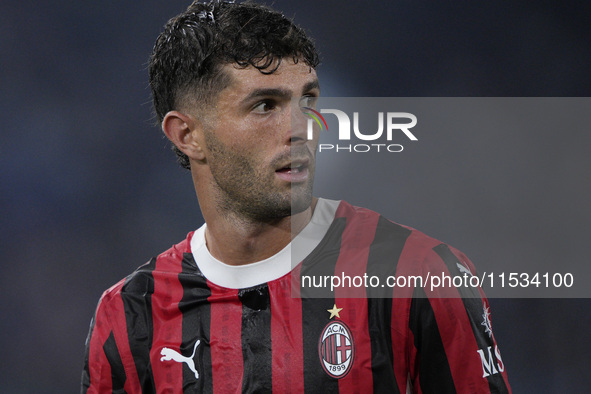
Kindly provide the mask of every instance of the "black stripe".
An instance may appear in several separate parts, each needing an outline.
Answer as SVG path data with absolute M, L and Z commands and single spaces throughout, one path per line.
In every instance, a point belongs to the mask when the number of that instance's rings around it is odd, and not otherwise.
M 196 379 L 195 374 L 183 363 L 183 392 L 213 393 L 211 352 L 210 341 L 211 307 L 208 298 L 212 295 L 206 279 L 198 268 L 191 253 L 185 253 L 182 262 L 182 271 L 178 277 L 183 289 L 183 296 L 178 306 L 182 314 L 182 343 L 180 349 L 182 354 L 187 357 L 195 353 L 193 360 L 200 379 Z M 198 340 L 200 341 L 195 349 L 195 345 Z
M 392 309 L 392 289 L 386 286 L 377 288 L 367 287 L 368 305 L 368 325 L 371 342 L 372 368 L 374 393 L 400 393 L 396 382 L 393 366 L 395 362 L 405 363 L 405 360 L 394 360 L 392 345 L 391 329 Z M 387 276 L 395 276 L 398 262 L 407 239 L 411 233 L 410 230 L 389 221 L 380 216 L 373 241 L 369 249 L 368 263 L 366 271 L 369 278 L 377 276 L 380 284 L 385 284 Z
M 496 360 L 495 353 L 495 345 L 491 331 L 490 336 L 486 331 L 486 327 L 483 323 L 485 318 L 484 304 L 477 289 L 470 287 L 462 287 L 457 290 L 459 290 L 464 306 L 470 322 L 473 333 L 477 343 L 478 348 L 482 350 L 487 360 L 489 355 L 488 351 L 490 347 L 493 364 Z M 463 276 L 465 274 L 459 270 L 457 264 L 462 264 L 449 248 L 446 244 L 441 244 L 432 249 L 439 255 L 446 265 L 451 276 Z M 487 378 L 491 392 L 508 392 L 506 385 L 501 373 L 490 374 Z M 481 357 L 477 354 L 469 356 L 476 357 Z
M 124 386 L 126 381 L 126 377 L 124 367 L 119 353 L 117 347 L 114 336 L 112 331 L 109 336 L 103 345 L 103 350 L 106 356 L 111 368 L 112 386 L 112 394 L 125 394 Z
M 319 349 L 319 342 L 321 334 L 329 320 L 329 314 L 327 310 L 332 308 L 335 302 L 334 294 L 329 287 L 321 288 L 305 288 L 301 287 L 302 305 L 303 354 L 304 368 L 304 386 L 305 392 L 316 392 L 320 390 L 324 393 L 339 393 L 338 380 L 329 376 L 323 369 L 320 358 Z M 343 216 L 334 220 L 326 235 L 315 249 L 302 263 L 301 276 L 308 275 L 314 277 L 329 276 L 334 275 L 336 263 L 340 253 L 342 237 L 347 221 Z
M 155 392 L 155 386 L 150 359 L 150 352 L 153 340 L 153 331 L 152 308 L 151 297 L 154 291 L 154 281 L 152 273 L 155 267 L 156 261 L 154 257 L 150 262 L 140 267 L 131 275 L 126 280 L 121 291 L 121 296 L 124 308 L 128 337 L 131 352 L 136 368 L 141 388 L 143 392 Z
M 272 355 L 271 332 L 271 314 L 269 290 L 267 284 L 241 290 L 237 293 L 242 304 L 242 317 L 241 338 L 243 357 L 243 371 L 242 392 L 265 393 L 272 393 Z
M 455 393 L 455 387 L 451 371 L 431 304 L 422 287 L 416 287 L 414 291 L 409 317 L 409 327 L 414 336 L 414 342 L 420 367 L 419 372 L 419 381 L 422 392 L 444 393 Z
M 304 374 L 304 390 L 307 394 L 321 391 L 323 393 L 339 393 L 338 380 L 329 376 L 323 369 L 320 358 L 320 354 L 319 343 L 321 334 L 329 320 L 330 314 L 326 311 L 334 306 L 334 298 L 330 299 L 324 298 L 320 299 L 306 298 L 302 298 L 303 348 Z
M 347 220 L 344 216 L 334 220 L 327 232 L 317 247 L 303 260 L 300 275 L 300 279 L 306 276 L 316 279 L 321 280 L 321 278 L 330 277 L 334 275 L 336 263 L 340 254 L 342 235 L 346 225 Z M 301 281 L 300 293 L 302 299 L 307 298 L 329 298 L 334 299 L 334 293 L 330 288 L 330 281 L 328 286 L 321 285 L 317 287 L 309 286 L 306 281 Z M 311 283 L 319 283 L 315 279 Z
M 388 220 L 380 216 L 376 229 L 374 239 L 370 246 L 368 259 L 367 272 L 368 277 L 375 276 L 379 278 L 379 284 L 387 284 L 387 278 L 396 274 L 397 265 L 407 240 L 412 231 Z M 392 288 L 385 286 L 372 287 L 370 285 L 367 289 L 367 294 L 368 298 L 392 298 Z
M 432 249 L 433 251 L 438 254 L 447 267 L 451 277 L 461 277 L 463 278 L 466 273 L 460 271 L 458 264 L 465 267 L 451 251 L 447 244 L 440 244 Z M 463 300 L 473 299 L 471 300 L 477 302 L 473 305 L 480 305 L 479 309 L 483 309 L 480 300 L 481 298 L 478 289 L 470 286 L 461 286 L 457 288 Z
M 87 391 L 91 383 L 90 373 L 89 368 L 89 363 L 90 343 L 94 329 L 95 325 L 96 315 L 91 320 L 89 331 L 85 344 L 84 367 L 82 374 L 81 383 L 81 393 L 86 394 Z

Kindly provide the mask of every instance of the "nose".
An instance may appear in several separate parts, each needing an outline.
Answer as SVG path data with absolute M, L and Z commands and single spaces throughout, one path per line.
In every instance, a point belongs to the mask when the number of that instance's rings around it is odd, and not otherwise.
M 311 122 L 310 124 L 311 118 L 306 114 L 306 110 L 300 106 L 299 100 L 292 100 L 292 104 L 290 107 L 290 130 L 289 141 L 290 145 L 300 144 L 304 144 L 309 140 L 313 140 L 316 129 Z

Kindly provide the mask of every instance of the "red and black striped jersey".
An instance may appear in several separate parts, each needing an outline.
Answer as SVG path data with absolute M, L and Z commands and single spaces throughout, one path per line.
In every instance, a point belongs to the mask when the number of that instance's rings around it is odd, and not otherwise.
M 144 265 L 104 293 L 97 308 L 86 344 L 85 366 L 82 376 L 82 393 L 181 393 L 257 393 L 264 392 L 287 393 L 509 393 L 510 389 L 503 360 L 491 329 L 488 301 L 480 288 L 413 286 L 361 286 L 338 287 L 306 285 L 302 278 L 373 277 L 372 285 L 395 277 L 416 278 L 441 273 L 453 277 L 476 273 L 472 263 L 460 252 L 416 230 L 390 222 L 375 212 L 340 202 L 322 240 L 295 268 L 275 279 L 244 288 L 228 288 L 212 282 L 202 271 L 191 248 L 193 232 L 183 241 Z

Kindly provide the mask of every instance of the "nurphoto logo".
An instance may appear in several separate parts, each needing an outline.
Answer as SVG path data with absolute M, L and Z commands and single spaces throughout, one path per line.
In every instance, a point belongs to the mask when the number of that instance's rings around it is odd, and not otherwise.
M 404 149 L 402 144 L 392 142 L 395 136 L 402 135 L 412 141 L 418 141 L 417 137 L 409 130 L 417 125 L 417 118 L 414 114 L 406 112 L 377 112 L 378 123 L 377 131 L 360 130 L 359 112 L 353 112 L 353 122 L 344 111 L 337 109 L 322 109 L 318 111 L 309 107 L 302 107 L 303 112 L 309 117 L 307 124 L 307 140 L 313 139 L 315 123 L 321 131 L 329 128 L 323 114 L 330 114 L 335 116 L 338 123 L 338 143 L 334 144 L 323 143 L 319 144 L 319 152 L 327 151 L 342 152 L 354 152 L 363 153 L 372 151 L 379 152 L 390 152 L 395 153 L 400 152 Z M 363 141 L 367 143 L 346 144 L 340 143 L 355 141 Z

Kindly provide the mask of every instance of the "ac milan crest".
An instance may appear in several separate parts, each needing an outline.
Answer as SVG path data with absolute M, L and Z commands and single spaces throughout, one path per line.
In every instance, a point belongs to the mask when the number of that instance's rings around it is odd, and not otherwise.
M 335 320 L 328 323 L 323 330 L 319 342 L 319 354 L 322 366 L 326 373 L 331 377 L 339 379 L 345 377 L 350 370 L 354 361 L 355 349 L 353 338 L 349 329 L 342 321 Z

